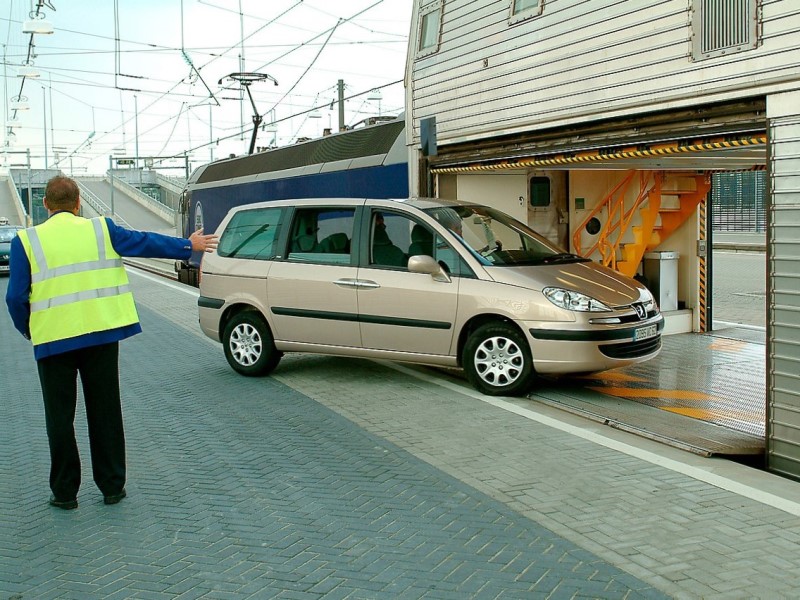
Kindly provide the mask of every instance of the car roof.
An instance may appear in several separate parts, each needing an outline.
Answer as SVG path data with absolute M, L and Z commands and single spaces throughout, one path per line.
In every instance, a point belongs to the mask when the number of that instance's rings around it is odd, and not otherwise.
M 423 210 L 434 208 L 450 207 L 459 206 L 472 205 L 476 203 L 453 200 L 451 200 L 429 197 L 413 197 L 405 201 L 405 202 L 410 205 Z
M 235 206 L 231 211 L 236 211 L 265 208 L 272 206 L 278 207 L 285 206 L 312 206 L 316 205 L 329 206 L 357 206 L 365 204 L 373 204 L 384 205 L 388 203 L 395 203 L 410 206 L 422 210 L 437 208 L 470 205 L 475 204 L 429 197 L 393 198 L 386 199 L 355 197 L 330 197 L 328 198 L 308 198 L 286 199 L 259 202 Z

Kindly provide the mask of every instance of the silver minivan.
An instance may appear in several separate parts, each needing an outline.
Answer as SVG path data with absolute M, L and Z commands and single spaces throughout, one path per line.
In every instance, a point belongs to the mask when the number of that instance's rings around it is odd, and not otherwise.
M 424 198 L 397 200 L 328 198 L 272 201 L 233 208 L 220 225 L 218 251 L 204 255 L 201 268 L 199 308 L 200 326 L 206 335 L 222 343 L 229 365 L 243 375 L 264 375 L 275 368 L 284 352 L 306 352 L 362 357 L 462 368 L 474 388 L 491 395 L 525 394 L 538 375 L 595 372 L 652 359 L 659 353 L 664 320 L 652 295 L 643 284 L 585 258 L 563 251 L 522 223 L 493 208 L 475 204 Z

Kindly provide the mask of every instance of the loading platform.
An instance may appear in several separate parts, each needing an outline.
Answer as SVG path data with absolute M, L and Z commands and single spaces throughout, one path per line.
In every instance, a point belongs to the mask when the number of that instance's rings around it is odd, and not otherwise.
M 704 456 L 722 456 L 741 459 L 756 464 L 765 451 L 765 334 L 763 330 L 740 327 L 730 327 L 704 334 L 679 334 L 662 337 L 662 351 L 656 359 L 643 364 L 582 377 L 544 381 L 528 396 L 532 400 L 571 412 L 614 427 Z

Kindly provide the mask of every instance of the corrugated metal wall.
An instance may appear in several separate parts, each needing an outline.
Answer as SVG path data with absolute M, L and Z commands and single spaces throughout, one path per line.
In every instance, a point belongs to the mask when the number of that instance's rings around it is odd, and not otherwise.
M 768 294 L 767 437 L 767 460 L 769 470 L 800 479 L 800 115 L 773 117 L 769 122 L 770 149 L 769 164 L 771 203 L 768 209 Z M 794 112 L 800 110 L 796 103 L 800 96 L 796 92 L 788 106 Z
M 510 0 L 444 0 L 440 44 L 436 53 L 409 56 L 410 94 L 407 104 L 414 143 L 418 140 L 419 119 L 436 115 L 439 145 L 455 143 L 642 112 L 761 95 L 798 78 L 800 71 L 800 38 L 796 34 L 798 13 L 796 0 L 768 0 L 757 5 L 754 0 L 725 0 L 723 4 L 749 7 L 730 14 L 760 16 L 760 33 L 746 52 L 720 46 L 701 61 L 692 56 L 698 35 L 693 35 L 693 9 L 701 0 L 619 0 L 604 2 L 546 0 L 541 15 L 515 23 L 509 23 Z M 418 23 L 413 24 L 412 36 L 418 35 Z M 756 27 L 752 18 L 743 25 Z M 416 48 L 417 40 L 413 37 L 409 47 Z M 416 0 L 416 16 L 422 1 Z

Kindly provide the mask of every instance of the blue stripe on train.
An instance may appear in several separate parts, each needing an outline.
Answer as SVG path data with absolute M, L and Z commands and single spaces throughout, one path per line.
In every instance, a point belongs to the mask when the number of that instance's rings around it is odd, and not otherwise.
M 392 165 L 350 169 L 292 177 L 251 182 L 196 190 L 192 191 L 190 212 L 185 235 L 190 235 L 194 228 L 196 207 L 199 201 L 202 207 L 204 229 L 207 233 L 215 231 L 230 209 L 242 205 L 258 202 L 296 198 L 331 197 L 394 198 L 407 198 L 409 194 L 407 167 L 406 162 Z M 189 262 L 198 266 L 199 252 Z

